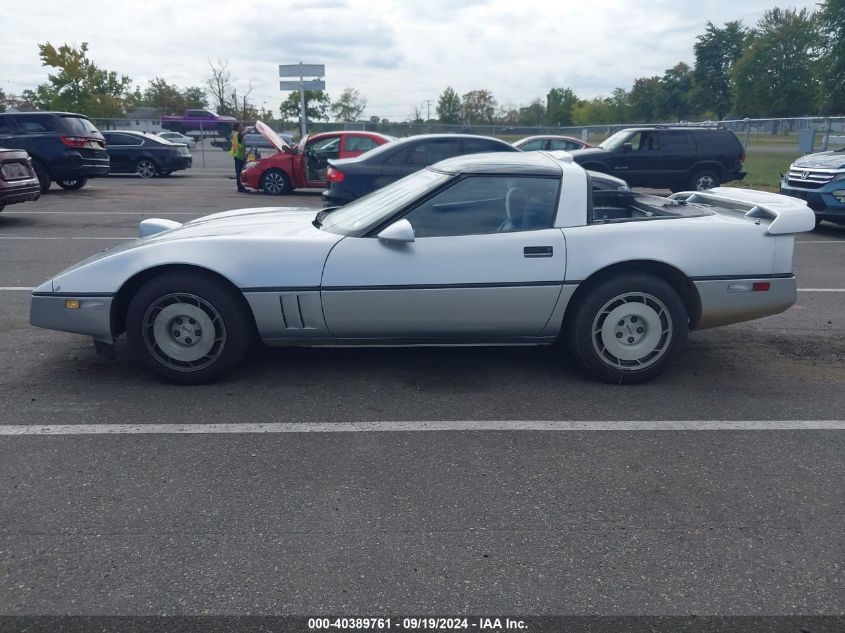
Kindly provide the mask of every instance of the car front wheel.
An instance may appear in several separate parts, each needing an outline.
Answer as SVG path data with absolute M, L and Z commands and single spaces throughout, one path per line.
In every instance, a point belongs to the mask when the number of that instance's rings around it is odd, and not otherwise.
M 620 384 L 645 382 L 663 373 L 674 360 L 687 335 L 689 326 L 686 308 L 678 293 L 665 281 L 648 275 L 625 275 L 599 284 L 590 290 L 579 305 L 567 333 L 570 348 L 576 358 L 590 371 L 604 381 Z
M 252 331 L 246 311 L 235 292 L 212 278 L 192 273 L 168 273 L 152 279 L 142 286 L 132 299 L 128 308 L 126 323 L 127 338 L 133 355 L 147 367 L 168 380 L 184 384 L 201 384 L 220 379 L 233 372 L 248 350 L 252 341 Z
M 280 195 L 287 192 L 290 187 L 289 179 L 283 171 L 276 169 L 272 169 L 265 172 L 261 179 L 261 187 L 265 193 L 273 195 Z
M 136 173 L 142 178 L 146 179 L 153 178 L 157 172 L 156 164 L 151 160 L 146 158 L 141 158 L 136 164 Z

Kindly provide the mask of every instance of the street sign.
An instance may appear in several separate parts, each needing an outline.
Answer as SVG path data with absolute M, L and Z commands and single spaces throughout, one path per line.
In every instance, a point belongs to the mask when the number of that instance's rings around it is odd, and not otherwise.
M 306 80 L 304 81 L 280 81 L 280 90 L 285 91 L 298 91 L 301 85 L 304 90 L 325 90 L 325 80 Z
M 279 77 L 325 77 L 325 65 L 321 64 L 289 64 L 287 65 L 279 65 Z

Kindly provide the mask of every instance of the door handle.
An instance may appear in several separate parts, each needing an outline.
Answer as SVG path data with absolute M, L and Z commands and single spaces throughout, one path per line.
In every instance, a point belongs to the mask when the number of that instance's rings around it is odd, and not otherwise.
M 528 258 L 549 257 L 553 256 L 553 246 L 525 246 L 524 249 L 524 257 Z

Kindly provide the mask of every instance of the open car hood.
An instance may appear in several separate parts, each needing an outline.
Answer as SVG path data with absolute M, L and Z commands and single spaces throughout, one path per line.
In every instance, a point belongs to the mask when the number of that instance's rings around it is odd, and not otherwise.
M 266 124 L 259 120 L 255 125 L 256 130 L 263 136 L 280 152 L 290 151 L 290 145 L 283 140 L 281 136 L 280 136 Z

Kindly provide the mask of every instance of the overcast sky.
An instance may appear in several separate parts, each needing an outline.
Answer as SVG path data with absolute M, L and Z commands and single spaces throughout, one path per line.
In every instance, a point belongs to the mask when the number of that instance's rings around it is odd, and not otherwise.
M 750 27 L 774 4 L 760 0 L 650 0 L 646 3 L 627 0 L 564 1 L 546 0 L 292 0 L 254 0 L 187 2 L 180 0 L 84 0 L 32 0 L 3 13 L 0 46 L 0 86 L 8 93 L 18 93 L 45 81 L 48 69 L 40 66 L 37 43 L 89 43 L 89 55 L 98 65 L 128 75 L 143 88 L 156 75 L 181 86 L 203 85 L 209 73 L 208 60 L 227 59 L 240 94 L 252 83 L 252 101 L 276 110 L 284 94 L 278 90 L 278 63 L 325 63 L 327 91 L 334 98 L 346 87 L 356 87 L 369 102 L 365 115 L 404 120 L 430 98 L 432 117 L 438 96 L 448 84 L 461 94 L 474 89 L 490 89 L 500 104 L 518 106 L 545 95 L 551 87 L 570 87 L 582 98 L 610 94 L 615 87 L 629 88 L 637 77 L 658 75 L 681 60 L 692 65 L 694 37 L 703 32 L 708 19 L 717 25 L 739 18 Z M 815 8 L 814 1 L 778 5 Z

